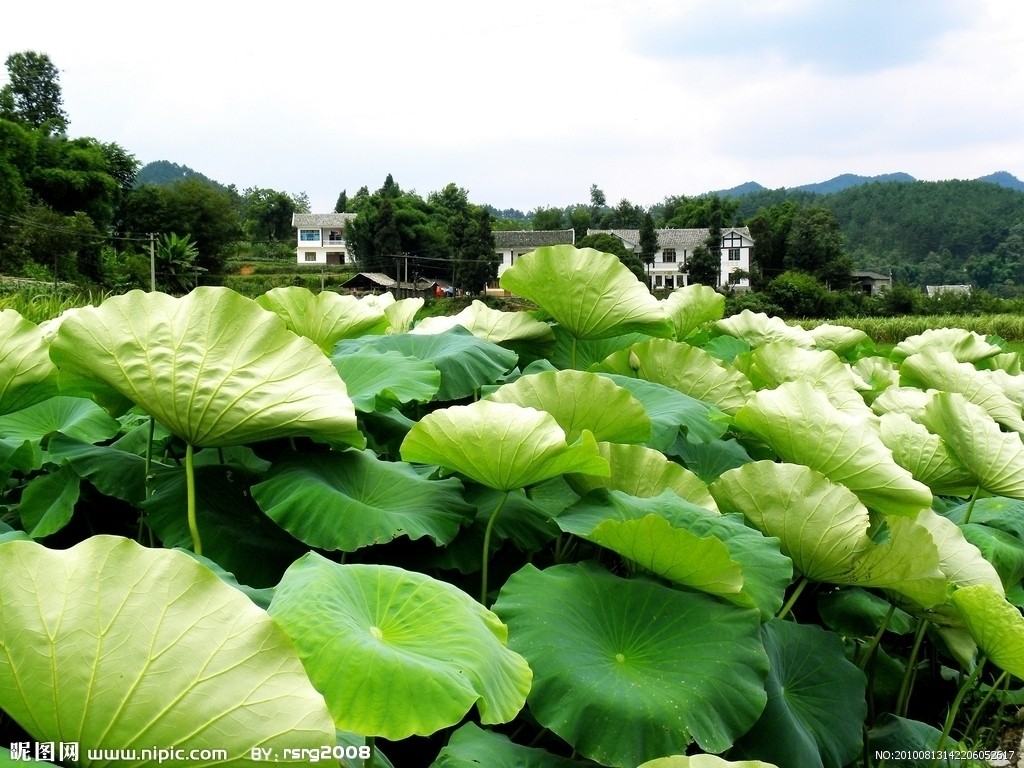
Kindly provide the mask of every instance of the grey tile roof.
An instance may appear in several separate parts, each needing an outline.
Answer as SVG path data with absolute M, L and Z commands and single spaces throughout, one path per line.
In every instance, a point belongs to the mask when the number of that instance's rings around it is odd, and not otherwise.
M 355 218 L 357 214 L 347 213 L 307 214 L 294 213 L 292 219 L 292 227 L 298 228 L 344 227 L 347 222 Z
M 568 244 L 573 244 L 575 240 L 575 234 L 573 229 L 557 230 L 533 231 L 529 230 L 493 231 L 495 245 L 497 249 L 529 247 L 534 248 L 553 245 Z
M 702 244 L 707 237 L 709 230 L 705 228 L 699 229 L 656 229 L 660 249 L 671 248 L 679 250 L 691 250 Z M 611 234 L 621 239 L 635 249 L 639 246 L 639 229 L 594 230 L 588 229 L 588 234 Z M 748 227 L 729 227 L 722 229 L 723 237 L 731 232 L 740 234 L 747 238 L 752 239 Z

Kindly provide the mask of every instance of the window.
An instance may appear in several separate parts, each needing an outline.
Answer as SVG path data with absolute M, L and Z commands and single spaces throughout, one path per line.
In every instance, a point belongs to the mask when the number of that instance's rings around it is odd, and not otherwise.
M 662 276 L 658 275 L 659 276 L 655 276 L 655 287 L 659 288 L 662 287 L 663 281 L 663 280 Z
M 331 229 L 327 231 L 327 241 L 330 243 L 343 243 L 343 230 L 339 229 Z
M 305 242 L 320 242 L 320 230 L 316 229 L 300 229 L 299 236 L 300 241 Z
M 304 261 L 309 262 L 316 262 L 316 252 L 304 252 Z
M 662 250 L 662 261 L 665 263 L 676 263 L 676 249 L 667 248 Z
M 345 258 L 345 252 L 326 252 L 326 263 L 330 265 L 342 265 L 346 263 Z
M 670 290 L 674 290 L 675 286 L 675 278 L 671 276 L 666 276 L 665 281 L 665 287 Z
M 741 248 L 730 248 L 728 252 L 728 261 L 741 261 Z

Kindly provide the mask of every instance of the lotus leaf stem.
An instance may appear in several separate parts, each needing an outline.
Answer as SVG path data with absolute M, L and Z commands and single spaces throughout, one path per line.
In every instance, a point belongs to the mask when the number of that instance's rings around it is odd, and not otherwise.
M 895 711 L 896 716 L 906 718 L 909 706 L 910 694 L 916 672 L 916 664 L 928 623 L 925 619 L 919 619 L 913 645 L 908 659 L 904 676 L 898 696 Z
M 952 729 L 953 723 L 965 696 L 974 686 L 980 675 L 986 659 L 981 654 L 974 669 L 961 686 L 947 715 L 941 735 L 935 748 L 936 754 L 931 763 L 932 768 L 938 765 L 939 758 Z
M 499 501 L 491 515 L 486 528 L 484 537 L 481 566 L 481 597 L 480 601 L 482 605 L 487 606 L 488 582 L 488 571 L 490 551 L 490 540 L 494 524 L 508 497 L 509 492 L 505 491 L 502 495 Z
M 363 761 L 364 768 L 373 768 L 375 755 L 375 736 L 366 736 L 364 744 L 369 747 L 369 754 Z
M 1009 679 L 1009 674 L 1004 670 L 992 685 L 989 690 L 975 709 L 964 731 L 965 738 L 969 738 L 982 712 L 1001 685 L 1002 685 Z
M 193 550 L 196 555 L 202 555 L 201 542 L 196 520 L 195 476 L 194 478 L 193 446 L 191 443 L 186 443 L 185 461 L 188 523 L 193 545 Z
M 979 484 L 973 492 L 971 497 L 963 519 L 961 525 L 965 525 L 969 523 L 976 501 L 981 490 L 981 485 Z
M 778 619 L 784 619 L 791 611 L 798 598 L 799 598 L 809 581 L 805 575 L 801 577 L 786 603 L 779 612 L 776 617 Z

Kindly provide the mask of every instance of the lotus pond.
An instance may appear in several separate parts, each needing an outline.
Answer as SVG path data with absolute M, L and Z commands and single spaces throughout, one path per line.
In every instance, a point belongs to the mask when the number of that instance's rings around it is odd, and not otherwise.
M 501 277 L 503 286 L 541 309 L 503 313 L 476 303 L 459 315 L 414 321 L 421 300 L 363 299 L 279 287 L 253 301 L 224 288 L 201 288 L 182 298 L 135 291 L 36 325 L 9 309 L 0 313 L 0 468 L 6 481 L 0 524 L 0 763 L 14 762 L 8 744 L 81 745 L 62 765 L 153 764 L 142 749 L 222 750 L 188 765 L 328 762 L 354 766 L 707 768 L 713 766 L 969 765 L 932 750 L 980 759 L 1024 700 L 1024 417 L 1020 358 L 995 339 L 958 329 L 929 329 L 880 355 L 864 332 L 830 324 L 807 330 L 749 312 L 723 319 L 723 297 L 697 285 L 658 301 L 611 255 L 559 245 L 523 257 Z M 135 760 L 106 757 L 100 750 L 138 750 Z

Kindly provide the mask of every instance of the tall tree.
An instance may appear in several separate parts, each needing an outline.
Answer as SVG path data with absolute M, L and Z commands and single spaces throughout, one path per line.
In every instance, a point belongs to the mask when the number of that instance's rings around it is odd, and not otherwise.
M 565 215 L 562 209 L 552 207 L 550 208 L 539 207 L 532 212 L 531 220 L 532 228 L 535 231 L 543 231 L 564 229 L 564 223 Z
M 292 197 L 285 193 L 273 190 L 252 187 L 243 192 L 243 230 L 250 240 L 262 242 L 294 238 L 294 233 L 291 223 L 293 214 L 298 210 Z
M 655 255 L 659 248 L 658 238 L 655 228 L 653 216 L 648 212 L 644 216 L 639 229 L 639 245 L 640 251 L 639 255 L 641 259 L 645 264 L 649 265 L 653 263 Z
M 59 72 L 47 55 L 31 51 L 10 54 L 5 61 L 10 83 L 0 90 L 0 118 L 23 122 L 52 134 L 67 132 L 68 117 L 63 108 L 63 100 L 59 80 Z
M 346 212 L 347 204 L 347 194 L 346 190 L 342 190 L 336 202 L 334 209 L 334 213 L 342 213 Z
M 845 252 L 845 238 L 835 218 L 829 210 L 822 206 L 800 208 L 795 214 L 787 237 L 785 264 L 788 269 L 802 271 L 813 275 L 823 283 L 834 289 L 845 289 L 849 287 L 852 265 Z

